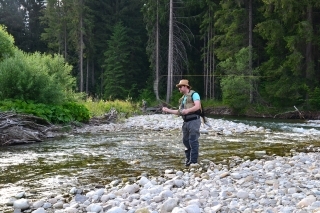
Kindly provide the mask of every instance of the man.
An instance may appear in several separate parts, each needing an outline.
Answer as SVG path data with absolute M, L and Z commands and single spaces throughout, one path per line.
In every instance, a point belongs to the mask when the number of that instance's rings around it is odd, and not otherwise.
M 185 152 L 186 160 L 185 164 L 188 168 L 188 166 L 194 167 L 198 166 L 199 144 L 198 140 L 200 135 L 200 131 L 199 131 L 201 123 L 200 116 L 201 110 L 201 106 L 200 97 L 198 93 L 192 90 L 188 80 L 182 79 L 176 86 L 183 95 L 179 102 L 179 110 L 168 109 L 167 107 L 163 107 L 161 111 L 172 114 L 180 115 L 184 120 L 182 128 L 183 134 L 183 143 L 185 147 Z

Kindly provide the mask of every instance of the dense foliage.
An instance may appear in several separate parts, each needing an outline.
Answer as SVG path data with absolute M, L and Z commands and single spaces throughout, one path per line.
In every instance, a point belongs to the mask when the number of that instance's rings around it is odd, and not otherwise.
M 64 59 L 60 56 L 56 55 L 54 56 L 44 55 L 37 53 L 30 54 L 17 50 L 13 57 L 9 57 L 0 62 L 0 99 L 16 99 L 26 101 L 32 101 L 36 103 L 55 104 L 62 103 L 73 97 L 74 78 L 70 74 L 72 68 L 64 62 Z
M 249 0 L 240 1 L 222 0 L 90 0 L 0 0 L 0 23 L 6 26 L 8 31 L 14 38 L 18 48 L 29 53 L 24 55 L 25 59 L 37 56 L 30 54 L 36 51 L 61 54 L 65 61 L 73 67 L 71 73 L 76 79 L 76 90 L 99 99 L 127 99 L 131 96 L 135 102 L 143 98 L 151 101 L 156 98 L 165 99 L 168 70 L 168 28 L 170 8 L 168 3 L 173 2 L 173 41 L 174 73 L 173 80 L 176 84 L 181 78 L 188 78 L 194 89 L 200 92 L 201 98 L 209 100 L 220 100 L 240 111 L 250 106 L 257 105 L 284 107 L 298 106 L 305 109 L 319 110 L 320 67 L 320 0 L 259 0 L 255 1 Z M 43 78 L 50 84 L 50 75 L 40 71 L 35 62 L 22 67 L 22 62 L 17 61 L 17 53 L 10 60 L 1 62 L 0 70 L 5 76 L 21 74 L 19 70 L 24 70 L 21 76 L 28 83 L 34 74 L 34 82 L 43 86 Z M 19 91 L 30 91 L 28 95 L 19 98 L 25 99 L 39 91 L 22 81 L 18 84 L 8 81 L 5 87 L 0 84 L 2 95 L 12 92 L 7 87 L 12 86 Z M 0 50 L 12 53 L 12 48 L 3 46 L 1 38 Z M 19 68 L 10 67 L 14 62 Z M 48 98 L 39 96 L 42 102 Z M 32 76 L 27 70 L 33 69 Z M 5 42 L 10 45 L 12 40 Z
M 28 102 L 17 100 L 14 101 L 6 100 L 0 102 L 0 111 L 10 111 L 18 113 L 29 114 L 37 116 L 45 119 L 52 123 L 59 124 L 74 122 L 88 122 L 90 117 L 88 109 L 84 105 L 73 102 L 66 102 L 60 105 L 56 104 L 55 105 L 38 103 L 38 104 L 32 102 Z

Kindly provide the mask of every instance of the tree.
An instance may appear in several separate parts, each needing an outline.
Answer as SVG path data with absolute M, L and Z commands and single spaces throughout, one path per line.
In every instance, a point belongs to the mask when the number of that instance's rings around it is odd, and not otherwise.
M 113 34 L 108 42 L 108 50 L 104 53 L 105 59 L 105 63 L 104 68 L 105 66 L 104 79 L 104 92 L 103 96 L 107 99 L 125 99 L 132 88 L 127 88 L 130 87 L 128 76 L 127 73 L 130 66 L 129 59 L 130 54 L 129 49 L 129 39 L 127 33 L 127 28 L 123 26 L 122 22 L 118 22 L 114 27 L 114 31 Z
M 247 77 L 252 74 L 249 66 L 250 55 L 248 53 L 250 50 L 249 46 L 248 48 L 244 48 L 239 51 L 235 56 L 224 61 L 219 63 L 219 67 L 224 70 L 224 72 L 227 76 L 221 80 L 221 84 L 223 95 L 223 101 L 234 109 L 238 111 L 245 109 L 250 103 L 250 95 L 252 90 L 251 77 Z
M 24 12 L 25 16 L 24 17 L 25 28 L 24 33 L 25 31 L 25 37 L 20 46 L 19 44 L 19 48 L 25 51 L 30 52 L 37 52 L 35 51 L 43 52 L 47 49 L 44 43 L 40 38 L 41 38 L 41 34 L 43 31 L 43 25 L 41 25 L 40 18 L 42 15 L 42 11 L 44 10 L 45 6 L 44 0 L 20 0 L 20 7 Z
M 215 35 L 214 24 L 214 14 L 217 9 L 218 5 L 213 1 L 209 0 L 202 1 L 201 7 L 203 11 L 201 23 L 200 28 L 201 37 L 203 41 L 202 53 L 204 81 L 204 94 L 206 99 L 215 99 L 215 72 L 216 62 L 214 52 L 215 48 L 213 40 Z
M 269 77 L 263 83 L 263 95 L 276 106 L 289 106 L 301 104 L 308 99 L 308 93 L 312 92 L 319 81 L 315 80 L 320 76 L 314 71 L 320 67 L 316 61 L 319 60 L 319 54 L 311 49 L 318 48 L 320 43 L 318 39 L 319 33 L 314 29 L 314 25 L 319 27 L 319 23 L 312 18 L 318 13 L 311 12 L 315 9 L 320 9 L 320 2 L 311 0 L 303 1 L 275 1 L 265 1 L 262 8 L 264 12 L 265 20 L 257 25 L 255 30 L 267 41 L 265 49 L 268 56 L 261 66 L 262 74 Z
M 15 46 L 14 45 L 14 38 L 6 31 L 6 27 L 1 25 L 0 26 L 0 61 L 4 60 L 5 58 L 10 57 L 14 55 Z
M 18 48 L 22 44 L 25 38 L 25 25 L 24 21 L 25 15 L 24 11 L 21 9 L 19 0 L 0 0 L 0 24 L 6 26 L 7 28 L 7 32 L 13 36 L 15 40 L 15 44 Z

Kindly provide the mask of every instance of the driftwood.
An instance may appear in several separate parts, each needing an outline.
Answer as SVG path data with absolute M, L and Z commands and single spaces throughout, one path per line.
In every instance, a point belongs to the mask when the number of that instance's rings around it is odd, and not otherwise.
M 20 114 L 9 112 L 0 112 L 0 146 L 3 146 L 20 144 L 36 142 L 40 142 L 47 138 L 46 132 L 55 128 L 56 127 L 52 125 L 44 119 L 31 115 Z
M 305 119 L 304 115 L 302 115 L 304 114 L 300 112 L 296 106 L 294 106 L 295 110 L 296 111 L 290 111 L 282 113 L 277 114 L 273 117 L 276 118 L 291 119 Z
M 117 109 L 112 108 L 110 111 L 102 116 L 96 117 L 91 118 L 89 122 L 89 125 L 95 125 L 97 126 L 103 124 L 107 124 L 117 121 L 117 120 L 119 116 L 117 111 L 115 110 Z

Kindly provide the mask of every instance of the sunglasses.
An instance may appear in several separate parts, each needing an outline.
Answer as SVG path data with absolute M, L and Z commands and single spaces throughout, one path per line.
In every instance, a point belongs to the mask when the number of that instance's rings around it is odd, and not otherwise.
M 182 86 L 178 86 L 179 89 L 183 87 L 183 84 Z

